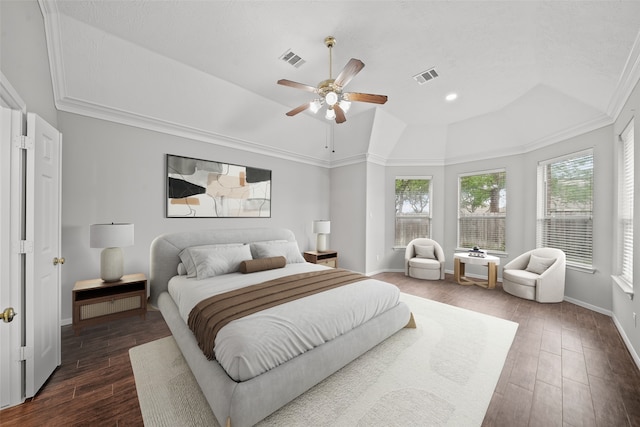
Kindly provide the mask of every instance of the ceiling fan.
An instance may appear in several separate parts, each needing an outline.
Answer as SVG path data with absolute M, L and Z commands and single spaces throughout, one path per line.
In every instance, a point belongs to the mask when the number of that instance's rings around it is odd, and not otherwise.
M 316 87 L 304 84 L 285 79 L 278 80 L 278 84 L 311 92 L 320 96 L 308 103 L 303 104 L 286 113 L 287 116 L 293 116 L 309 108 L 313 113 L 317 113 L 324 104 L 327 108 L 325 117 L 330 120 L 335 119 L 336 124 L 342 123 L 346 121 L 345 112 L 349 109 L 351 101 L 364 102 L 379 104 L 384 104 L 387 100 L 387 96 L 383 95 L 349 92 L 343 92 L 343 88 L 363 69 L 365 63 L 352 57 L 335 79 L 332 78 L 332 49 L 336 43 L 336 39 L 331 36 L 327 36 L 324 41 L 325 45 L 329 48 L 329 79 L 320 82 Z

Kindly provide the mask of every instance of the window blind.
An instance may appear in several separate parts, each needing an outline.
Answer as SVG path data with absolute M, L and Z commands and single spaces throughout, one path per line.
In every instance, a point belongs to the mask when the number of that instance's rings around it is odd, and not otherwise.
M 633 215 L 634 193 L 634 124 L 632 120 L 620 137 L 622 146 L 621 152 L 620 171 L 618 183 L 618 202 L 619 238 L 618 243 L 620 252 L 619 261 L 620 276 L 629 286 L 633 287 Z
M 551 247 L 564 250 L 568 263 L 591 268 L 593 259 L 593 229 L 592 222 L 593 200 L 593 154 L 592 149 L 563 158 L 542 162 L 538 165 L 538 214 L 536 236 L 537 247 Z

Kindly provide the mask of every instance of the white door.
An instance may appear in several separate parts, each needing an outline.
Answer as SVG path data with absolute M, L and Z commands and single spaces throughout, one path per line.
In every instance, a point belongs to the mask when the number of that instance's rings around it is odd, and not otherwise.
M 25 342 L 26 350 L 25 397 L 33 397 L 61 362 L 60 305 L 60 283 L 61 235 L 61 209 L 60 205 L 61 193 L 61 133 L 34 113 L 27 113 L 27 139 L 33 147 L 26 150 L 26 232 L 25 240 L 34 248 L 26 250 L 25 269 Z
M 23 366 L 20 355 L 20 348 L 22 341 L 22 330 L 23 316 L 21 291 L 22 287 L 20 256 L 15 249 L 13 243 L 20 240 L 22 223 L 20 219 L 21 208 L 20 203 L 14 204 L 14 200 L 18 198 L 20 181 L 20 172 L 14 168 L 20 164 L 20 150 L 15 148 L 12 143 L 13 135 L 22 135 L 22 112 L 0 106 L 0 312 L 12 307 L 17 313 L 11 322 L 0 322 L 0 381 L 3 385 L 0 389 L 0 408 L 16 405 L 23 401 Z M 18 177 L 16 188 L 12 185 L 15 177 Z

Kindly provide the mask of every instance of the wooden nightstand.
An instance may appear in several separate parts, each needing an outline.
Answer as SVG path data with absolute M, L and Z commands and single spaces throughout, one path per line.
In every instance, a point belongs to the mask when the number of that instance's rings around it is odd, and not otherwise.
M 304 257 L 306 261 L 312 263 L 325 265 L 330 267 L 337 268 L 338 266 L 338 258 L 337 251 L 330 251 L 317 252 L 317 251 L 304 251 Z
M 85 280 L 76 282 L 72 292 L 73 312 L 73 327 L 77 336 L 83 327 L 133 315 L 141 315 L 143 319 L 146 313 L 147 299 L 147 279 L 143 273 L 124 275 L 118 282 L 105 282 L 100 279 Z

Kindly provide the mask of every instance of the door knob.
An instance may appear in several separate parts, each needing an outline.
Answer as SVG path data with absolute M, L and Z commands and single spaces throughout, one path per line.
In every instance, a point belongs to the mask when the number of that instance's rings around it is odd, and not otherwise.
M 12 307 L 7 307 L 2 313 L 2 318 L 3 322 L 8 323 L 12 321 L 15 315 L 17 315 L 17 314 Z
M 58 264 L 63 264 L 65 263 L 65 259 L 64 257 L 58 258 L 57 257 L 53 259 L 53 264 L 54 266 Z

